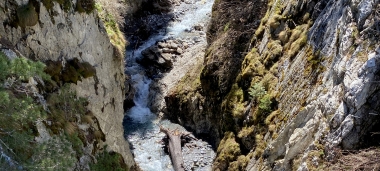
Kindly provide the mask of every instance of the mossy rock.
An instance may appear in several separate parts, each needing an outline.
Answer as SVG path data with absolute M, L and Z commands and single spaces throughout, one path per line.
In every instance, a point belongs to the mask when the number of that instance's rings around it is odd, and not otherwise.
M 69 61 L 69 64 L 74 67 L 79 74 L 85 78 L 91 77 L 95 75 L 96 71 L 96 70 L 92 65 L 87 62 L 82 62 L 82 63 L 76 58 L 72 59 L 74 60 Z
M 217 152 L 218 154 L 213 166 L 213 170 L 227 170 L 227 167 L 228 169 L 230 163 L 234 161 L 241 155 L 240 146 L 237 142 L 236 142 L 234 133 L 230 132 L 226 132 L 224 135 L 224 137 L 221 141 L 218 147 Z
M 52 61 L 50 60 L 46 62 L 45 61 L 46 67 L 44 71 L 44 72 L 50 75 L 52 79 L 53 80 L 57 82 L 60 80 L 60 75 L 62 71 L 63 67 L 61 62 L 59 61 Z
M 64 81 L 66 83 L 77 83 L 77 81 L 81 81 L 81 77 L 79 72 L 77 72 L 77 71 L 73 66 L 69 65 L 70 66 L 66 66 L 62 73 L 62 81 Z
M 82 12 L 91 13 L 95 8 L 95 1 L 93 0 L 79 0 L 77 1 L 76 10 L 82 13 L 84 13 Z
M 25 5 L 18 8 L 17 11 L 18 24 L 22 27 L 33 26 L 37 24 L 39 20 L 38 15 L 35 8 L 32 4 L 32 3 L 27 4 L 29 5 Z

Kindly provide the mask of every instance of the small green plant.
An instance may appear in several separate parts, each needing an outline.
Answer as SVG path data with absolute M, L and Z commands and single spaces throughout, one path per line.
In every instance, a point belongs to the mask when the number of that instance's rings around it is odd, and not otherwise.
M 261 84 L 257 83 L 255 83 L 249 90 L 249 92 L 248 92 L 252 99 L 253 98 L 255 100 L 257 100 L 264 96 L 266 93 L 267 95 L 267 93 L 265 89 Z
M 264 95 L 260 100 L 259 107 L 259 109 L 260 109 L 264 111 L 270 111 L 271 107 L 271 98 L 269 94 Z

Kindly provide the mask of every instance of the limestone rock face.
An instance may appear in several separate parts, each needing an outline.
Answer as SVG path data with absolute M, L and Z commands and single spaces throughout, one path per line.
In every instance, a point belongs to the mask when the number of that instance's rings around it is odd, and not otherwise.
M 124 116 L 123 105 L 125 84 L 124 67 L 123 59 L 121 59 L 114 54 L 115 50 L 110 42 L 103 24 L 97 16 L 96 12 L 92 12 L 88 14 L 76 12 L 74 7 L 65 12 L 54 0 L 54 6 L 50 9 L 46 9 L 44 5 L 39 1 L 33 4 L 38 15 L 38 22 L 31 26 L 20 27 L 17 23 L 18 20 L 14 16 L 15 11 L 21 6 L 26 5 L 27 1 L 14 1 L 6 0 L 0 2 L 0 37 L 7 40 L 22 54 L 34 60 L 47 61 L 60 61 L 64 64 L 71 59 L 76 58 L 83 62 L 87 62 L 96 68 L 96 75 L 77 82 L 76 85 L 72 84 L 71 88 L 77 91 L 78 95 L 89 99 L 89 103 L 88 108 L 93 112 L 99 122 L 100 127 L 102 131 L 106 136 L 106 143 L 110 149 L 121 154 L 128 166 L 134 166 L 134 161 L 129 146 L 124 137 L 122 122 Z

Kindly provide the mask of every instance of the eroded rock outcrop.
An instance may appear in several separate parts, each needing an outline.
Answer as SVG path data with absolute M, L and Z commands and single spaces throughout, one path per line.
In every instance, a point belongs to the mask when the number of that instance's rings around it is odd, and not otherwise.
M 8 40 L 10 44 L 22 54 L 31 59 L 41 61 L 59 61 L 63 66 L 67 65 L 74 59 L 87 64 L 95 68 L 95 73 L 91 76 L 80 80 L 76 80 L 76 85 L 72 84 L 71 89 L 76 91 L 79 96 L 87 98 L 89 102 L 88 109 L 92 111 L 98 122 L 101 130 L 105 135 L 105 142 L 111 150 L 121 154 L 129 167 L 134 165 L 134 161 L 127 142 L 124 138 L 123 133 L 122 121 L 124 116 L 123 105 L 125 87 L 124 65 L 122 57 L 111 43 L 102 22 L 97 15 L 96 11 L 86 6 L 87 1 L 79 7 L 72 3 L 61 5 L 54 1 L 51 1 L 52 6 L 48 6 L 39 1 L 6 1 L 0 1 L 0 34 L 1 39 Z

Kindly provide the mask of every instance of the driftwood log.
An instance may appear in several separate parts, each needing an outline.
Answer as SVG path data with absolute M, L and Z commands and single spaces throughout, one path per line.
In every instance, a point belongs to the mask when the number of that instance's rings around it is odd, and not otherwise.
M 168 137 L 169 142 L 168 143 L 168 147 L 170 155 L 173 165 L 175 171 L 184 171 L 184 163 L 182 153 L 181 139 L 184 138 L 188 138 L 198 140 L 188 132 L 181 132 L 177 129 L 173 130 L 170 130 L 161 126 L 160 127 L 160 131 L 166 134 Z

